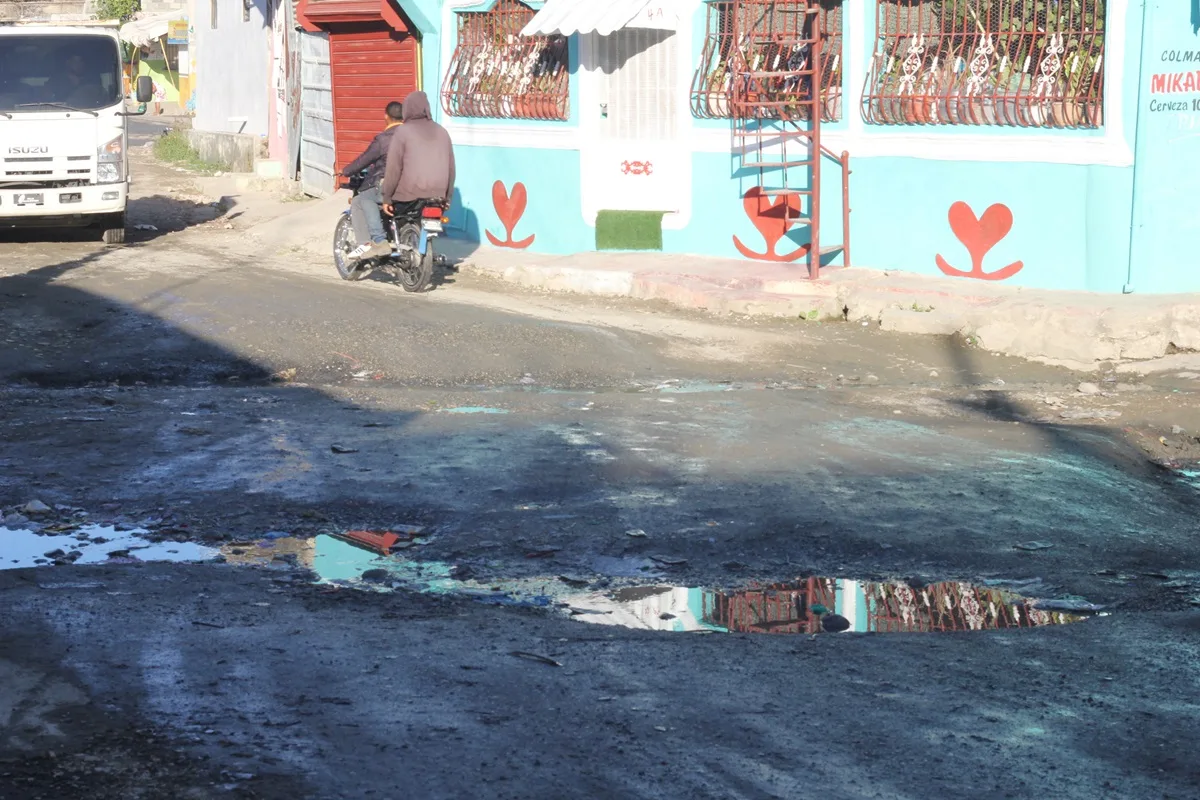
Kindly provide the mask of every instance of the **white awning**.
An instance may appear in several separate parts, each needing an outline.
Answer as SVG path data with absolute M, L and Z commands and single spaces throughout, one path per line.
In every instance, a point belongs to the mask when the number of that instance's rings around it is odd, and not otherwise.
M 677 29 L 679 12 L 675 0 L 548 0 L 521 32 L 524 36 L 559 34 L 566 36 L 595 32 L 601 35 L 608 35 L 625 28 L 646 28 L 673 31 Z
M 145 47 L 168 36 L 169 24 L 174 19 L 180 14 L 155 14 L 132 20 L 121 26 L 118 34 L 122 40 L 138 47 Z

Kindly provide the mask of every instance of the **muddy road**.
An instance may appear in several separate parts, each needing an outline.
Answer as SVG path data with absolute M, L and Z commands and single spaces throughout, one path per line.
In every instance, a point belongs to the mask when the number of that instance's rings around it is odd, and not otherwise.
M 0 619 L 0 798 L 714 797 L 1196 798 L 1200 573 L 1196 488 L 1184 473 L 1200 451 L 1195 376 L 1167 373 L 1145 380 L 1107 369 L 1086 376 L 993 356 L 959 340 L 888 335 L 863 326 L 716 319 L 648 305 L 518 293 L 449 271 L 430 295 L 412 296 L 382 282 L 342 283 L 329 265 L 255 237 L 253 221 L 290 210 L 254 194 L 217 190 L 139 154 L 136 225 L 129 247 L 104 249 L 82 236 L 0 238 L 0 586 L 7 611 Z M 420 527 L 420 539 L 389 558 L 331 548 L 331 533 Z M 122 542 L 135 534 L 170 561 L 204 549 L 198 563 L 152 563 Z M 1081 610 L 1079 621 L 1051 625 L 1038 600 Z M 828 634 L 822 620 L 838 618 L 852 630 Z

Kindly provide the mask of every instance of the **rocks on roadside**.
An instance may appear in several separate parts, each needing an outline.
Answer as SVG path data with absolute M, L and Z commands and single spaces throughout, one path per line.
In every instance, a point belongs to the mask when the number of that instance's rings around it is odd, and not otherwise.
M 30 516 L 48 514 L 53 510 L 50 507 L 38 499 L 33 499 L 19 509 L 21 513 Z
M 1061 418 L 1068 420 L 1101 420 L 1115 419 L 1121 417 L 1121 412 L 1116 410 L 1108 409 L 1090 410 L 1084 409 L 1064 411 L 1060 414 Z
M 1097 384 L 1089 382 L 1083 382 L 1078 385 L 1077 389 L 1078 393 L 1086 395 L 1095 395 L 1100 394 L 1101 390 Z

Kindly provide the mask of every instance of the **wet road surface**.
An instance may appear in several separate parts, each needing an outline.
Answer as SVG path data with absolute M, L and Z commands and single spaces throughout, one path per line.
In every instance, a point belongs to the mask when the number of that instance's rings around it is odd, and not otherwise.
M 331 268 L 197 218 L 111 252 L 86 241 L 0 241 L 0 497 L 5 529 L 42 533 L 40 554 L 24 533 L 0 534 L 0 580 L 10 610 L 0 622 L 0 704 L 10 720 L 0 747 L 0 797 L 129 798 L 169 780 L 182 797 L 1031 797 L 1192 797 L 1200 774 L 1189 745 L 1200 732 L 1194 664 L 1200 590 L 1195 488 L 1150 461 L 1138 443 L 1190 455 L 1193 385 L 1171 377 L 1134 385 L 1095 375 L 1103 392 L 1078 393 L 1079 376 L 989 356 L 955 340 L 891 337 L 855 326 L 727 322 L 640 305 L 498 293 L 487 283 L 451 274 L 433 294 L 414 298 L 387 284 L 337 282 Z M 419 525 L 428 540 L 328 581 L 298 546 L 283 558 L 236 564 L 261 543 Z M 601 604 L 635 593 L 644 630 L 579 624 L 554 581 Z M 1020 596 L 1100 605 L 1107 614 L 1068 625 L 973 625 L 971 619 L 1034 619 Z M 142 564 L 171 551 L 225 556 L 229 563 Z M 729 635 L 667 634 L 682 617 Z M 458 582 L 442 594 L 412 581 L 412 571 Z M 176 175 L 142 166 L 157 195 Z M 887 634 L 905 627 L 965 631 L 941 636 Z M 850 622 L 846 633 L 825 633 L 834 615 Z M 85 525 L 113 526 L 97 546 Z M 1062 409 L 1096 417 L 1065 423 Z M 743 634 L 764 627 L 793 636 Z

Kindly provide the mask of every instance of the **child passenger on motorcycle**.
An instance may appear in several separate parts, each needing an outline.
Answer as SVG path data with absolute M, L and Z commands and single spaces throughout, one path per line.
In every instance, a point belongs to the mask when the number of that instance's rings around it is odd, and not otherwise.
M 396 127 L 403 123 L 403 104 L 394 100 L 386 106 L 385 113 L 386 128 L 376 136 L 366 150 L 343 170 L 343 176 L 351 177 L 366 169 L 367 173 L 356 195 L 351 203 L 351 218 L 358 246 L 346 256 L 351 261 L 379 257 L 390 254 L 392 249 L 387 240 L 380 211 L 383 200 L 380 187 L 385 172 L 388 150 Z

